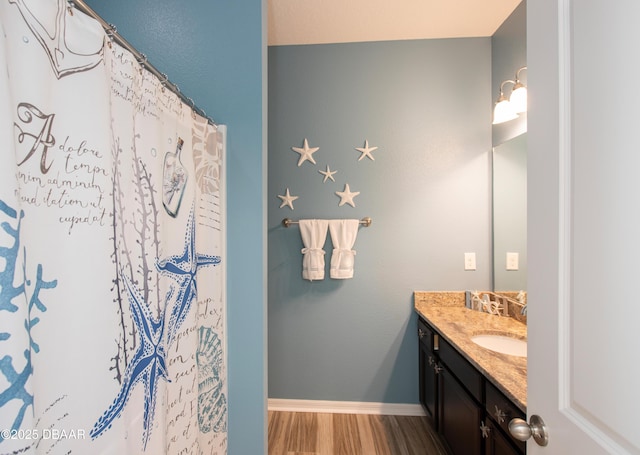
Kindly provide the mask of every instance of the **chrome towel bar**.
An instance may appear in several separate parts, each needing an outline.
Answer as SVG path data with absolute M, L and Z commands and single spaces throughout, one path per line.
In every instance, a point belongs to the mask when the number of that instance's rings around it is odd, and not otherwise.
M 290 218 L 284 218 L 282 221 L 282 225 L 286 228 L 287 228 L 294 224 L 299 224 L 299 221 L 288 219 Z M 360 220 L 360 224 L 364 226 L 365 227 L 369 227 L 372 223 L 372 218 L 370 217 L 365 217 Z

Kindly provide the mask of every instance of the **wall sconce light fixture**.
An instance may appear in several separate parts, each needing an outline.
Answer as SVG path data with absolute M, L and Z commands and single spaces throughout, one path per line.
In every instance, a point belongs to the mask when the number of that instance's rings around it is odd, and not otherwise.
M 506 80 L 501 83 L 499 97 L 494 108 L 493 124 L 500 124 L 517 118 L 519 114 L 527 111 L 527 88 L 520 80 L 520 72 L 528 68 L 526 66 L 517 70 L 516 75 L 516 80 Z M 504 85 L 508 83 L 514 84 L 509 98 L 505 97 L 504 92 Z

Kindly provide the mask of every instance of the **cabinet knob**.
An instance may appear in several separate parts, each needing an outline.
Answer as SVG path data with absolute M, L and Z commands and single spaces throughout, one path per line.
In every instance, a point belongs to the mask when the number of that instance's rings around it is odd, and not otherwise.
M 482 438 L 485 439 L 486 439 L 489 437 L 491 429 L 489 426 L 485 425 L 484 421 L 481 421 L 481 424 L 480 429 L 482 434 Z
M 504 411 L 497 407 L 497 405 L 496 404 L 494 414 L 498 423 L 500 423 L 500 424 L 505 422 L 506 415 Z
M 422 339 L 426 334 L 420 327 L 418 330 L 418 332 L 419 338 Z
M 428 362 L 430 366 L 433 366 L 435 362 L 435 360 L 433 356 L 429 355 L 428 358 Z
M 541 446 L 546 446 L 548 442 L 548 435 L 546 427 L 541 417 L 537 415 L 532 415 L 529 424 L 523 419 L 517 418 L 512 419 L 509 423 L 509 431 L 513 437 L 521 441 L 526 441 L 532 436 L 537 444 Z
M 443 369 L 443 367 L 440 367 L 442 366 L 436 364 L 434 367 L 434 369 L 436 374 L 440 374 Z

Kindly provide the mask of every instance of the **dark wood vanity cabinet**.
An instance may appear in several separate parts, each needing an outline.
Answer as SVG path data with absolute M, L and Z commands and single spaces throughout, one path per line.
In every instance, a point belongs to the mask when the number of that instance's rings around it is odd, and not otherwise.
M 451 373 L 445 367 L 439 375 L 440 385 L 439 391 L 441 407 L 440 412 L 441 417 L 439 430 L 454 455 L 482 455 L 482 440 L 481 425 L 483 414 L 483 410 Z
M 438 341 L 430 327 L 421 321 L 418 321 L 419 350 L 419 399 L 428 417 L 430 418 L 434 428 L 438 428 L 438 416 L 437 411 L 438 407 L 437 378 L 436 368 L 437 366 L 435 350 L 435 345 Z
M 485 455 L 505 455 L 522 454 L 526 452 L 517 451 L 509 441 L 507 437 L 495 425 L 491 419 L 487 419 L 487 421 L 483 422 L 486 435 L 484 438 L 485 450 Z
M 435 429 L 440 433 L 454 455 L 524 455 L 526 451 L 526 444 L 515 439 L 508 433 L 508 424 L 511 419 L 517 417 L 525 419 L 525 415 L 433 328 L 420 317 L 418 323 L 419 353 L 419 384 L 420 400 Z
M 526 420 L 525 414 L 518 408 L 493 385 L 489 381 L 485 381 L 485 409 L 487 417 L 487 421 L 492 423 L 497 429 L 491 431 L 487 438 L 492 440 L 486 455 L 494 454 L 498 455 L 507 454 L 524 454 L 526 451 L 526 443 L 515 439 L 509 432 L 508 427 L 510 421 L 514 418 L 519 418 Z M 509 447 L 512 451 L 507 451 Z M 501 437 L 504 441 L 500 441 Z

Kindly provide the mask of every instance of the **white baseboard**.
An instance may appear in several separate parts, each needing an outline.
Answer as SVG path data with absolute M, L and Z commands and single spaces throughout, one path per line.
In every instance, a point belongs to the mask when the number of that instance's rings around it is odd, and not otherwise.
M 383 415 L 424 416 L 425 412 L 420 404 L 383 403 L 371 402 L 334 401 L 312 400 L 277 399 L 268 399 L 268 410 L 273 411 L 307 412 L 318 413 L 370 414 Z

